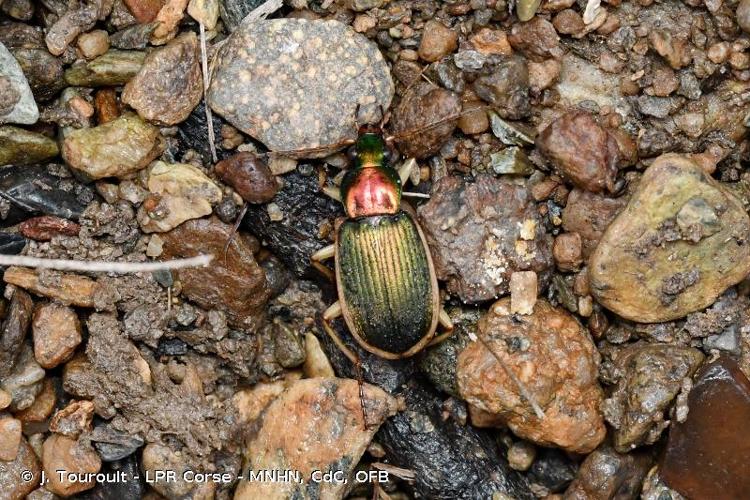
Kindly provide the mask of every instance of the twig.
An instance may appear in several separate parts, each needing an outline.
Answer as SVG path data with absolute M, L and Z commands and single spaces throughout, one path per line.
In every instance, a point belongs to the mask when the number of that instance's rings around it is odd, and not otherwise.
M 245 16 L 241 22 L 241 25 L 249 24 L 260 19 L 265 19 L 265 18 L 283 6 L 283 0 L 268 0 L 260 5 Z
M 415 192 L 403 191 L 401 196 L 407 197 L 420 198 L 429 199 L 431 195 L 422 193 Z
M 203 23 L 199 22 L 202 69 L 203 77 L 203 86 L 204 108 L 207 122 L 209 145 L 213 163 L 217 163 L 218 159 L 215 146 L 215 134 L 213 126 L 212 115 L 207 98 L 209 83 L 207 52 L 205 30 Z
M 545 415 L 542 409 L 528 390 L 525 385 L 508 367 L 496 352 L 481 337 L 472 335 L 471 334 L 472 340 L 477 339 L 493 356 L 508 376 L 514 383 L 517 387 L 521 395 L 530 405 L 539 419 L 544 419 Z
M 96 261 L 86 261 L 63 259 L 50 259 L 27 256 L 9 255 L 0 254 L 0 266 L 13 266 L 28 267 L 40 269 L 53 269 L 63 271 L 98 272 L 127 273 L 149 272 L 194 267 L 206 267 L 211 261 L 214 255 L 203 255 L 182 259 L 177 259 L 160 262 L 118 262 Z

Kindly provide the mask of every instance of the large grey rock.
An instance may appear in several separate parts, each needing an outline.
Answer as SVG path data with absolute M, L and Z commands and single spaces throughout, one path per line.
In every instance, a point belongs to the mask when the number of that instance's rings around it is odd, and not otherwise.
M 380 117 L 380 108 L 388 109 L 394 90 L 388 67 L 376 46 L 347 26 L 337 21 L 311 21 L 300 19 L 274 19 L 242 25 L 229 37 L 216 62 L 208 95 L 209 105 L 235 126 L 259 140 L 273 151 L 295 151 L 297 157 L 323 157 L 341 146 L 342 141 L 356 137 L 356 123 L 376 123 Z
M 39 112 L 29 85 L 17 61 L 4 45 L 0 42 L 0 123 L 33 124 L 38 120 Z

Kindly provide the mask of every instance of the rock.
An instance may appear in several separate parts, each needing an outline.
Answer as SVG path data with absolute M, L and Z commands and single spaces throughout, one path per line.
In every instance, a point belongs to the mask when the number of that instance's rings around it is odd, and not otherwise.
M 585 31 L 586 27 L 580 14 L 576 11 L 572 9 L 564 9 L 555 15 L 552 21 L 553 26 L 559 34 L 568 35 L 576 35 Z
M 12 401 L 12 397 L 9 393 L 2 389 L 0 389 L 0 410 L 4 410 L 5 409 L 10 405 Z
M 536 17 L 532 20 L 525 23 L 517 23 L 513 24 L 512 31 L 508 38 L 511 46 L 516 50 L 520 51 L 530 59 L 536 62 L 541 62 L 546 59 L 551 58 L 560 59 L 564 53 L 559 42 L 559 37 L 552 23 L 541 17 Z
M 41 391 L 37 394 L 32 404 L 23 410 L 15 413 L 15 416 L 25 424 L 30 424 L 44 422 L 50 417 L 57 403 L 57 396 L 55 386 L 55 380 L 51 378 L 45 378 L 42 383 Z
M 447 281 L 448 289 L 467 302 L 480 302 L 508 293 L 511 274 L 518 271 L 535 271 L 540 278 L 540 289 L 547 283 L 552 262 L 551 252 L 552 238 L 546 233 L 527 189 L 509 180 L 480 175 L 474 183 L 467 183 L 457 177 L 449 176 L 443 178 L 435 185 L 430 201 L 419 208 L 419 219 L 430 246 L 438 279 Z
M 106 53 L 109 48 L 109 37 L 107 32 L 103 30 L 94 30 L 90 32 L 82 34 L 78 37 L 77 43 L 78 47 L 82 54 L 87 59 L 92 59 Z
M 82 432 L 90 432 L 94 411 L 94 404 L 90 401 L 82 400 L 80 401 L 72 401 L 64 408 L 56 412 L 50 421 L 50 431 L 76 440 Z
M 71 131 L 64 139 L 62 155 L 66 162 L 73 168 L 80 171 L 93 180 L 109 177 L 126 177 L 145 167 L 163 152 L 164 142 L 159 129 L 145 122 L 135 115 L 126 114 L 112 121 L 96 127 Z
M 11 266 L 6 269 L 3 278 L 6 283 L 12 284 L 38 295 L 54 299 L 64 304 L 90 308 L 95 306 L 99 290 L 96 281 L 84 276 L 72 274 L 55 273 L 51 275 L 39 270 Z
M 750 460 L 750 443 L 746 434 L 736 432 L 737 425 L 743 425 L 750 416 L 750 382 L 740 370 L 736 362 L 727 356 L 722 356 L 715 361 L 703 367 L 696 376 L 694 385 L 688 397 L 689 411 L 685 422 L 674 422 L 671 427 L 667 447 L 660 466 L 660 474 L 667 485 L 688 498 L 715 498 L 719 500 L 742 497 L 750 486 Z
M 11 462 L 17 458 L 22 437 L 22 422 L 8 415 L 4 415 L 0 417 L 0 461 Z
M 500 416 L 517 436 L 544 446 L 556 446 L 575 453 L 588 453 L 599 445 L 605 436 L 606 431 L 599 407 L 602 401 L 602 391 L 597 382 L 599 355 L 587 332 L 573 316 L 543 300 L 537 301 L 533 314 L 527 316 L 513 315 L 510 309 L 510 300 L 506 298 L 495 303 L 479 323 L 479 335 L 485 342 L 472 342 L 459 356 L 457 374 L 459 389 L 466 401 L 484 411 Z M 544 419 L 537 417 L 526 397 L 520 394 L 518 387 L 494 357 L 499 356 L 503 362 L 525 386 L 528 393 L 544 412 Z M 548 363 L 549 358 L 556 360 L 554 364 Z
M 198 168 L 188 164 L 167 164 L 158 160 L 149 168 L 147 182 L 148 189 L 151 194 L 141 206 L 138 212 L 138 220 L 143 231 L 147 233 L 169 231 L 185 221 L 202 217 L 211 214 L 213 204 L 217 204 L 222 198 L 222 191 Z
M 164 47 L 153 51 L 146 57 L 140 70 L 126 85 L 122 94 L 122 102 L 134 108 L 143 119 L 162 125 L 171 125 L 184 121 L 202 98 L 203 87 L 197 36 L 193 33 L 189 32 L 174 39 Z
M 149 23 L 154 20 L 164 4 L 164 0 L 124 0 L 124 3 L 135 18 L 139 24 L 144 24 Z
M 107 462 L 118 461 L 133 454 L 136 450 L 144 445 L 144 440 L 137 435 L 133 435 L 113 429 L 110 424 L 102 424 L 95 427 L 89 436 L 102 460 Z
M 619 498 L 637 498 L 643 479 L 646 475 L 652 461 L 646 453 L 636 453 L 620 454 L 607 445 L 603 445 L 588 456 L 581 465 L 578 474 L 563 496 L 564 500 L 599 500 Z
M 743 31 L 750 34 L 750 1 L 746 0 L 741 0 L 738 4 L 736 10 L 736 15 L 737 23 Z
M 4 462 L 0 468 L 0 482 L 3 486 L 3 499 L 16 500 L 24 499 L 33 490 L 39 486 L 41 478 L 41 470 L 39 462 L 32 448 L 24 437 L 22 437 L 19 445 L 17 454 L 14 460 L 10 461 Z M 27 471 L 31 472 L 31 477 L 26 481 L 24 474 Z
M 476 100 L 463 101 L 462 112 L 458 120 L 457 125 L 464 134 L 470 135 L 479 134 L 486 131 L 489 127 L 489 120 L 486 112 L 482 104 Z M 473 112 L 469 112 L 474 109 L 477 110 Z
M 561 63 L 555 59 L 548 59 L 540 63 L 529 61 L 528 65 L 529 81 L 530 88 L 533 93 L 538 94 L 551 87 L 558 81 L 561 71 Z
M 536 455 L 536 449 L 534 445 L 525 441 L 516 441 L 510 447 L 507 453 L 509 466 L 515 470 L 524 471 L 529 469 Z
M 638 446 L 652 444 L 659 438 L 663 429 L 669 424 L 669 420 L 665 420 L 664 414 L 683 386 L 683 380 L 692 376 L 704 359 L 704 355 L 698 349 L 669 345 L 631 346 L 617 356 L 616 363 L 623 375 L 611 397 L 605 401 L 602 407 L 605 417 L 615 430 L 613 445 L 618 452 L 625 453 Z
M 167 498 L 181 498 L 214 499 L 215 482 L 210 481 L 202 483 L 193 481 L 187 481 L 185 477 L 187 471 L 195 470 L 195 465 L 189 463 L 189 458 L 179 452 L 175 452 L 167 446 L 155 443 L 151 443 L 144 448 L 142 456 L 142 468 L 151 478 L 155 478 L 150 485 L 155 491 Z M 176 479 L 172 480 L 162 477 L 157 477 L 157 472 L 165 470 L 171 470 L 176 472 Z
M 539 448 L 537 455 L 528 472 L 529 481 L 546 489 L 552 493 L 562 492 L 575 477 L 578 469 L 578 464 L 566 454 L 560 450 L 551 448 Z
M 229 31 L 233 32 L 239 28 L 242 21 L 249 13 L 264 3 L 263 0 L 224 0 L 219 3 L 219 10 L 221 18 Z
M 95 94 L 94 104 L 96 113 L 96 120 L 99 125 L 112 121 L 120 115 L 120 112 L 117 101 L 117 95 L 114 89 L 108 88 L 104 88 L 98 90 Z
M 519 147 L 514 146 L 506 148 L 501 151 L 490 155 L 490 167 L 496 174 L 513 175 L 529 175 L 534 172 L 534 168 L 525 152 Z
M 52 55 L 44 48 L 32 48 L 19 47 L 10 49 L 13 55 L 18 62 L 27 80 L 35 99 L 39 102 L 45 102 L 51 100 L 65 85 L 63 77 L 63 63 L 57 58 Z
M 452 92 L 432 85 L 426 82 L 418 82 L 411 86 L 400 102 L 393 114 L 392 121 L 393 133 L 396 137 L 399 150 L 405 157 L 424 158 L 436 153 L 443 145 L 451 135 L 456 126 L 461 110 L 461 104 L 459 96 Z
M 541 3 L 541 0 L 519 0 L 516 6 L 516 13 L 520 21 L 525 22 L 531 20 L 534 16 Z
M 553 254 L 557 267 L 562 271 L 577 271 L 582 263 L 582 241 L 581 237 L 578 233 L 572 232 L 570 233 L 564 233 L 557 236 L 554 241 L 553 248 Z
M 241 233 L 236 233 L 226 257 L 226 265 L 214 265 L 204 268 L 182 269 L 174 272 L 183 285 L 183 294 L 202 307 L 210 309 L 220 304 L 230 323 L 250 329 L 257 327 L 263 315 L 264 308 L 269 296 L 264 274 L 254 258 L 253 251 L 258 246 L 252 237 Z M 162 235 L 164 246 L 163 259 L 191 257 L 200 254 L 223 255 L 223 249 L 232 228 L 214 218 L 189 221 Z
M 27 240 L 21 236 L 17 234 L 8 233 L 4 232 L 0 232 L 0 254 L 11 255 L 16 255 L 22 252 L 26 245 Z M 0 292 L 4 287 L 3 283 L 0 283 Z
M 505 32 L 500 30 L 494 30 L 487 28 L 483 28 L 469 38 L 470 43 L 474 46 L 476 50 L 485 55 L 496 55 L 509 56 L 513 53 Z
M 273 326 L 274 357 L 279 364 L 284 368 L 289 369 L 299 366 L 305 362 L 306 351 L 303 339 L 289 327 L 280 322 L 276 322 Z
M 112 34 L 110 38 L 110 43 L 112 47 L 124 50 L 145 49 L 148 45 L 150 39 L 158 24 L 155 22 L 144 24 L 137 24 Z
M 72 480 L 74 474 L 98 473 L 101 467 L 101 460 L 94 450 L 82 442 L 57 434 L 53 434 L 44 441 L 42 456 L 42 463 L 44 471 L 49 482 L 45 488 L 56 494 L 66 497 L 92 488 L 95 483 L 93 479 L 89 481 L 83 480 Z M 64 470 L 63 474 L 58 474 L 57 470 Z
M 24 344 L 10 373 L 2 378 L 0 382 L 0 388 L 11 395 L 12 399 L 10 410 L 16 412 L 27 409 L 34 403 L 37 396 L 42 391 L 43 387 L 42 381 L 45 376 L 45 372 L 36 362 L 33 356 L 33 352 L 31 348 L 28 344 Z
M 65 50 L 80 34 L 93 28 L 98 20 L 103 20 L 110 14 L 114 2 L 101 0 L 78 4 L 72 4 L 57 20 L 48 30 L 45 37 L 45 41 L 49 52 L 56 56 L 60 56 Z
M 39 112 L 28 82 L 17 61 L 8 49 L 0 42 L 0 123 L 33 124 L 39 119 Z
M 644 173 L 626 208 L 609 226 L 589 262 L 589 278 L 592 294 L 599 303 L 627 319 L 648 323 L 672 320 L 706 307 L 728 288 L 742 280 L 750 270 L 749 248 L 745 243 L 750 237 L 750 221 L 739 200 L 692 161 L 677 155 L 662 155 Z
M 315 148 L 311 151 L 300 152 L 298 156 L 323 157 L 340 148 L 342 141 L 355 138 L 355 123 L 377 123 L 381 107 L 388 110 L 394 90 L 389 70 L 376 46 L 347 26 L 337 21 L 309 21 L 301 19 L 275 19 L 256 22 L 243 26 L 231 35 L 218 56 L 208 94 L 209 105 L 237 128 L 257 139 L 272 151 L 292 151 Z
M 363 421 L 357 381 L 349 379 L 305 379 L 294 383 L 268 406 L 255 425 L 258 430 L 245 444 L 245 463 L 242 469 L 248 471 L 279 470 L 290 469 L 299 472 L 302 482 L 277 483 L 253 481 L 241 481 L 235 493 L 235 499 L 253 499 L 265 497 L 287 497 L 297 490 L 305 497 L 313 493 L 328 498 L 342 498 L 346 488 L 345 482 L 317 483 L 309 480 L 313 471 L 342 470 L 345 477 L 351 477 L 355 467 L 380 424 L 399 409 L 397 400 L 380 389 L 370 385 L 364 385 L 365 404 L 367 411 L 367 428 Z M 285 438 L 289 433 L 300 436 L 307 436 L 303 447 Z
M 510 280 L 511 308 L 511 313 L 528 315 L 533 313 L 533 309 L 537 299 L 538 289 L 538 282 L 536 273 L 531 271 L 512 272 Z
M 335 377 L 334 371 L 328 359 L 320 346 L 320 343 L 313 333 L 305 332 L 305 359 L 303 367 L 304 374 L 308 378 L 322 377 L 327 378 Z
M 93 489 L 87 491 L 80 495 L 80 500 L 109 500 L 113 498 L 129 499 L 142 498 L 148 498 L 146 482 L 142 478 L 142 473 L 139 467 L 139 461 L 134 454 L 123 460 L 104 463 L 100 473 L 107 474 L 107 477 L 119 477 L 114 474 L 119 474 L 120 480 L 112 482 L 97 482 Z M 54 500 L 52 499 L 42 499 L 45 500 Z
M 433 62 L 437 61 L 456 50 L 458 46 L 458 33 L 447 27 L 442 22 L 435 20 L 430 20 L 425 25 L 418 51 L 420 58 L 428 62 Z
M 30 296 L 22 290 L 15 290 L 8 309 L 4 313 L 4 318 L 0 327 L 0 379 L 10 374 L 19 355 L 27 333 L 31 318 L 31 314 L 33 309 L 33 302 Z
M 154 21 L 158 24 L 152 35 L 151 42 L 154 45 L 163 45 L 173 38 L 177 35 L 178 26 L 184 17 L 184 13 L 188 4 L 188 0 L 165 0 L 164 6 L 160 9 Z
M 90 61 L 80 61 L 73 65 L 65 71 L 64 78 L 67 83 L 72 86 L 92 87 L 124 85 L 139 72 L 146 56 L 144 52 L 132 50 L 131 51 L 112 49 L 104 54 Z
M 617 172 L 617 164 L 620 158 L 618 146 L 615 138 L 596 122 L 591 114 L 584 112 L 574 111 L 565 114 L 553 122 L 542 131 L 536 141 L 537 146 L 545 156 L 549 158 L 562 177 L 580 188 L 593 192 L 614 191 Z
M 190 0 L 187 9 L 188 14 L 194 19 L 205 26 L 206 30 L 213 30 L 217 23 L 219 15 L 219 4 L 222 3 L 218 0 Z
M 0 166 L 9 165 L 24 165 L 42 162 L 50 159 L 56 156 L 59 152 L 57 144 L 55 141 L 42 134 L 25 130 L 20 128 L 6 125 L 7 126 L 0 126 Z
M 519 57 L 511 57 L 498 64 L 496 68 L 492 73 L 478 77 L 473 83 L 473 89 L 478 96 L 493 106 L 494 110 L 502 117 L 506 119 L 517 120 L 529 116 L 531 109 L 529 93 L 529 76 L 527 66 L 524 59 Z
M 246 202 L 258 204 L 271 201 L 278 191 L 279 186 L 274 176 L 265 161 L 257 155 L 249 152 L 241 152 L 217 163 L 214 168 L 216 174 L 219 179 L 233 188 Z
M 36 360 L 43 368 L 50 369 L 55 367 L 70 359 L 82 339 L 80 322 L 74 310 L 69 307 L 53 303 L 46 303 L 38 306 L 34 313 L 33 326 L 34 351 Z
M 274 198 L 274 203 L 282 214 L 282 220 L 272 220 L 266 206 L 250 205 L 242 227 L 251 232 L 264 241 L 269 249 L 282 260 L 285 265 L 296 275 L 300 277 L 308 273 L 313 273 L 310 258 L 314 253 L 330 243 L 328 236 L 332 230 L 335 219 L 343 215 L 342 205 L 320 191 L 317 171 L 305 175 L 296 170 L 283 177 L 283 186 Z
M 582 253 L 583 259 L 587 260 L 596 247 L 604 232 L 620 211 L 624 209 L 627 203 L 627 197 L 613 198 L 583 190 L 574 188 L 568 196 L 566 205 L 562 213 L 562 225 L 566 231 L 577 234 L 581 237 Z
M 490 112 L 490 117 L 492 132 L 504 145 L 511 146 L 526 147 L 534 144 L 534 135 L 528 128 L 518 123 L 512 123 L 503 119 L 494 112 Z
M 213 163 L 209 145 L 208 130 L 204 103 L 202 100 L 185 121 L 177 125 L 179 141 L 178 150 L 178 156 L 184 155 L 189 149 L 199 153 L 205 164 Z M 225 159 L 235 152 L 225 150 L 222 146 L 223 141 L 217 140 L 215 144 L 216 153 L 219 160 Z M 226 123 L 218 114 L 212 113 L 212 120 L 214 131 L 220 131 Z
M 426 348 L 418 363 L 419 368 L 437 389 L 455 398 L 460 398 L 456 377 L 456 371 L 457 359 L 459 355 L 469 342 L 470 336 L 475 335 L 480 314 L 478 310 L 473 309 L 449 308 L 448 313 L 454 324 L 454 333 L 443 341 L 432 347 Z
M 69 236 L 77 236 L 80 230 L 80 225 L 74 222 L 58 217 L 45 215 L 28 219 L 19 225 L 19 232 L 27 238 L 39 241 L 50 241 L 53 237 L 62 235 Z

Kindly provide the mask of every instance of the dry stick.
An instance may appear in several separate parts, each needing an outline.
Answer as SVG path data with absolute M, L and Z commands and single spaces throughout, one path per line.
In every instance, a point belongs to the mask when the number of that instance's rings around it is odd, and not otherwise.
M 251 23 L 259 19 L 265 19 L 269 15 L 279 9 L 283 4 L 283 0 L 268 0 L 256 8 L 243 18 L 241 24 L 243 25 Z
M 218 159 L 215 146 L 215 136 L 212 119 L 212 114 L 207 99 L 207 95 L 209 83 L 208 64 L 205 31 L 204 23 L 199 22 L 200 37 L 201 57 L 203 80 L 203 86 L 204 108 L 207 122 L 209 145 L 213 163 L 217 163 Z
M 493 356 L 513 382 L 514 382 L 523 398 L 527 400 L 530 405 L 539 419 L 544 419 L 545 416 L 543 410 L 533 397 L 521 380 L 512 372 L 496 352 L 478 335 L 476 337 L 482 344 Z
M 96 261 L 86 261 L 63 259 L 52 259 L 27 256 L 9 255 L 0 254 L 0 266 L 15 266 L 66 271 L 95 272 L 129 273 L 148 272 L 194 267 L 206 267 L 211 261 L 214 255 L 203 255 L 182 259 L 177 259 L 160 262 L 118 262 Z

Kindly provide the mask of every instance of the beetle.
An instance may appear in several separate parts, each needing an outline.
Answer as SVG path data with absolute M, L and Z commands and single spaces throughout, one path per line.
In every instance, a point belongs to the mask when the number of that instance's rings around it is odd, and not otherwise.
M 397 171 L 389 162 L 389 150 L 380 128 L 365 126 L 360 128 L 354 148 L 354 165 L 345 174 L 339 190 L 325 189 L 326 193 L 342 202 L 346 216 L 337 220 L 334 226 L 334 243 L 313 254 L 311 258 L 316 267 L 333 257 L 335 266 L 335 281 L 339 299 L 322 314 L 322 324 L 327 334 L 356 367 L 362 400 L 361 364 L 358 356 L 346 346 L 332 326 L 333 320 L 342 317 L 357 344 L 374 355 L 391 360 L 412 357 L 429 345 L 440 342 L 453 332 L 453 323 L 440 302 L 439 288 L 430 250 L 422 230 L 413 213 L 401 205 L 402 188 L 409 176 L 411 165 L 408 161 Z M 361 401 L 365 425 L 367 421 L 363 401 Z M 436 336 L 438 325 L 446 331 Z

